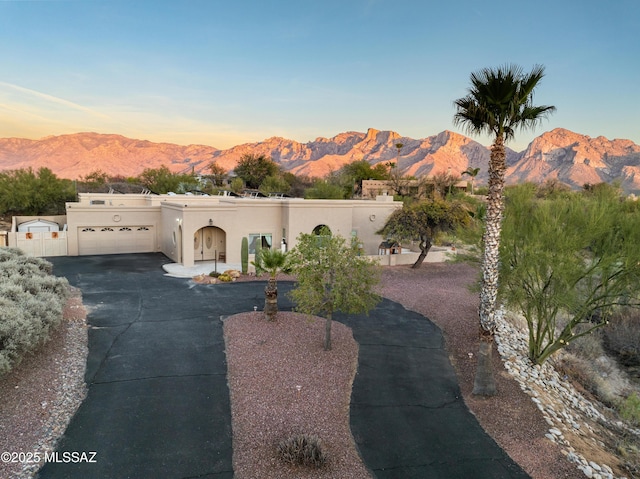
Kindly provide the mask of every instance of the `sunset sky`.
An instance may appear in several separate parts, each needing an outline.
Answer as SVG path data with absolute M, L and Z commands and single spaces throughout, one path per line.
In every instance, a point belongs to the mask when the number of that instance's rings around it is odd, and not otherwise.
M 121 134 L 127 137 L 184 144 L 197 143 L 222 148 L 277 136 L 304 142 L 346 131 L 393 130 L 407 137 L 422 138 L 453 129 L 454 100 L 465 95 L 472 70 L 515 62 L 528 71 L 536 62 L 546 66 L 546 76 L 536 92 L 536 104 L 556 105 L 558 111 L 534 132 L 520 133 L 508 146 L 519 151 L 542 132 L 561 127 L 594 137 L 629 138 L 640 145 L 640 2 L 636 0 L 541 0 L 534 2 L 515 0 L 451 0 L 438 2 L 425 0 L 257 0 L 251 1 L 179 0 L 0 0 L 0 138 L 17 137 L 36 139 L 51 135 L 90 131 Z M 490 138 L 475 138 L 487 146 Z

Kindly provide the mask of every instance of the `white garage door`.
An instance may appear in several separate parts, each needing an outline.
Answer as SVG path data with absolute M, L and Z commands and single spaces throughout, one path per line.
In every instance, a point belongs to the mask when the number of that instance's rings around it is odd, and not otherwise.
M 79 228 L 78 233 L 78 241 L 79 255 L 110 254 L 130 253 L 155 252 L 154 232 L 152 226 L 125 226 L 123 227 L 87 227 Z

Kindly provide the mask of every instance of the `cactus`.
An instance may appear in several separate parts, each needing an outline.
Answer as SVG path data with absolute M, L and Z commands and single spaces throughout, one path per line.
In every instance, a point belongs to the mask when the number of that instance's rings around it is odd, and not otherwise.
M 248 261 L 249 256 L 248 251 L 248 241 L 247 237 L 243 237 L 242 239 L 241 246 L 241 266 L 242 274 L 247 274 L 248 270 L 248 265 L 249 259 Z

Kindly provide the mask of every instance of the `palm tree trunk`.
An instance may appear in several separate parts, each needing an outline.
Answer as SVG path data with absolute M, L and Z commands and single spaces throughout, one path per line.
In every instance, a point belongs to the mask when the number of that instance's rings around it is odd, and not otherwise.
M 265 303 L 264 314 L 265 318 L 269 321 L 275 321 L 278 310 L 277 300 L 278 292 L 277 287 L 277 283 L 276 278 L 270 277 L 267 284 L 265 288 Z
M 472 393 L 476 395 L 489 396 L 493 396 L 497 393 L 496 388 L 494 375 L 492 358 L 494 341 L 493 340 L 493 334 L 489 337 L 485 337 L 485 331 L 481 326 L 477 368 L 474 380 L 474 385 Z
M 503 135 L 498 135 L 491 149 L 491 156 L 489 164 L 489 190 L 487 200 L 487 209 L 483 239 L 484 245 L 484 252 L 482 268 L 482 280 L 480 296 L 479 316 L 480 324 L 480 346 L 476 376 L 474 383 L 473 394 L 490 396 L 496 394 L 495 381 L 492 368 L 491 357 L 496 326 L 496 308 L 498 289 L 500 237 L 504 205 L 503 196 L 505 171 L 506 169 L 504 139 Z

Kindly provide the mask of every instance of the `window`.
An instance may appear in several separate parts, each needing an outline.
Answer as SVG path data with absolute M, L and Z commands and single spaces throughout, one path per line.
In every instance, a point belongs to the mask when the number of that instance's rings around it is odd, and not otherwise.
M 256 233 L 254 234 L 249 234 L 249 254 L 256 254 L 256 246 L 266 249 L 270 249 L 272 245 L 272 234 L 270 233 L 268 234 Z
M 313 234 L 318 235 L 324 235 L 331 236 L 332 234 L 331 230 L 327 225 L 321 224 L 316 226 L 313 230 Z

